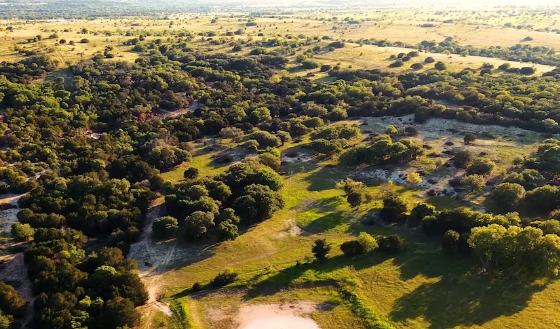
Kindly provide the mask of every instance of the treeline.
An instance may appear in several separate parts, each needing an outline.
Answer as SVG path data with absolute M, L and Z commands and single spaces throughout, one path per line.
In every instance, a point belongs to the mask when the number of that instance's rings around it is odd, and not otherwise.
M 556 66 L 560 65 L 560 56 L 556 54 L 555 50 L 551 48 L 540 46 L 532 46 L 528 44 L 518 44 L 508 47 L 497 46 L 483 47 L 476 47 L 469 45 L 465 46 L 458 43 L 452 37 L 448 37 L 443 41 L 439 42 L 426 40 L 414 45 L 398 41 L 393 42 L 386 40 L 378 40 L 374 38 L 357 40 L 358 43 L 369 45 L 376 45 L 380 47 L 404 47 L 432 53 L 444 53 L 465 56 L 478 56 L 502 59 L 508 61 L 522 62 Z

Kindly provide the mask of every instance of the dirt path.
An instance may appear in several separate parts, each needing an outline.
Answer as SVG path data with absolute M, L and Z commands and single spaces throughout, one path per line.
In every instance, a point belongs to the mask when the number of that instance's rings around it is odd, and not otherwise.
M 149 299 L 146 305 L 147 310 L 146 314 L 149 328 L 151 324 L 151 320 L 157 311 L 160 311 L 171 317 L 173 313 L 168 305 L 159 301 L 160 297 L 164 296 L 164 287 L 161 283 L 159 276 L 165 272 L 169 264 L 174 258 L 176 250 L 176 241 L 164 246 L 152 240 L 152 223 L 159 217 L 162 206 L 160 203 L 151 208 L 147 214 L 147 219 L 140 241 L 131 246 L 129 257 L 137 261 L 139 270 L 139 275 L 144 283 L 149 294 Z

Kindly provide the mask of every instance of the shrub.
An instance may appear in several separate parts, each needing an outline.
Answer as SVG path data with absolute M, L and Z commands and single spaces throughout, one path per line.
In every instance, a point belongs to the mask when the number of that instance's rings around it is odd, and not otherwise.
M 432 215 L 435 213 L 435 207 L 431 205 L 429 205 L 425 203 L 419 203 L 412 209 L 407 221 L 407 222 L 410 227 L 414 227 L 418 225 L 422 221 L 424 217 Z
M 391 236 L 386 236 L 382 237 L 378 240 L 379 250 L 386 252 L 393 253 L 403 250 L 404 247 L 402 239 L 397 235 L 389 235 Z
M 341 250 L 345 256 L 355 256 L 363 253 L 364 252 L 363 248 L 360 243 L 356 240 L 350 240 L 352 241 L 347 241 L 343 243 L 340 247 Z
M 11 234 L 14 239 L 15 240 L 21 242 L 26 242 L 30 240 L 33 236 L 35 231 L 34 230 L 29 224 L 24 224 L 16 222 L 12 224 L 11 229 Z
M 376 239 L 367 233 L 363 232 L 361 232 L 358 237 L 357 241 L 360 245 L 362 248 L 364 253 L 367 253 L 372 251 L 378 248 L 378 244 Z
M 435 64 L 435 68 L 438 70 L 442 71 L 447 69 L 447 68 L 446 64 L 442 62 L 439 62 Z
M 469 191 L 473 192 L 474 191 L 478 191 L 482 189 L 486 186 L 486 182 L 485 178 L 481 175 L 473 174 L 475 175 L 471 175 L 464 177 L 461 181 L 461 183 L 469 187 Z
M 226 268 L 219 274 L 213 279 L 212 283 L 214 286 L 221 287 L 225 286 L 234 282 L 237 280 L 238 275 L 234 270 L 230 268 Z
M 325 239 L 320 239 L 316 240 L 314 245 L 312 248 L 312 252 L 317 260 L 321 261 L 321 262 L 325 260 L 327 256 L 331 249 L 331 245 L 327 243 Z
M 464 137 L 464 143 L 466 144 L 470 144 L 470 143 L 475 141 L 476 139 L 476 135 L 472 133 L 467 133 Z
M 457 246 L 460 236 L 456 231 L 450 230 L 444 234 L 442 241 L 442 247 L 444 251 L 455 251 L 457 250 Z
M 432 57 L 428 57 L 423 61 L 426 63 L 434 63 L 435 61 L 436 60 Z
M 191 168 L 186 169 L 183 174 L 183 175 L 185 179 L 195 179 L 197 178 L 199 174 L 199 170 L 196 168 L 191 167 Z
M 502 183 L 497 186 L 495 190 L 491 193 L 490 197 L 494 204 L 499 207 L 505 210 L 509 210 L 514 209 L 520 200 L 524 197 L 525 193 L 525 189 L 521 185 L 513 183 Z
M 491 160 L 487 158 L 478 158 L 473 161 L 471 165 L 466 169 L 467 175 L 471 175 L 475 174 L 482 175 L 486 175 L 491 173 L 495 167 L 495 163 Z
M 153 224 L 152 229 L 154 236 L 161 238 L 170 238 L 175 234 L 178 229 L 178 220 L 175 218 L 170 216 L 167 216 L 156 219 Z
M 419 70 L 424 68 L 424 65 L 420 63 L 414 63 L 409 67 L 414 70 Z
M 466 150 L 461 150 L 455 154 L 453 160 L 453 164 L 458 168 L 466 168 L 472 160 L 472 155 L 470 151 Z
M 406 218 L 406 209 L 407 211 L 406 203 L 395 194 L 391 194 L 383 199 L 383 207 L 379 214 L 382 219 L 388 222 L 403 222 Z

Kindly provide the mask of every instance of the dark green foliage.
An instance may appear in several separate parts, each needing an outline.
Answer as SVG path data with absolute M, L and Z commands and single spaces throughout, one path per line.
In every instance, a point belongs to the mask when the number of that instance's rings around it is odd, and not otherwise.
M 154 221 L 152 229 L 153 233 L 156 237 L 164 239 L 172 237 L 178 229 L 178 222 L 176 218 L 170 216 L 166 216 L 157 219 Z
M 460 237 L 459 233 L 456 232 L 452 230 L 448 230 L 444 235 L 442 241 L 442 246 L 443 250 L 449 252 L 453 252 L 457 251 L 459 241 Z
M 476 139 L 476 135 L 472 133 L 467 133 L 464 137 L 464 142 L 465 144 L 469 144 L 475 141 Z
M 511 183 L 515 183 L 523 186 L 527 190 L 532 190 L 545 184 L 546 180 L 537 170 L 531 169 L 526 169 L 521 172 L 513 172 L 509 174 L 504 178 L 504 182 Z
M 361 144 L 355 147 L 349 149 L 341 154 L 340 158 L 340 162 L 344 164 L 353 165 L 367 164 L 371 165 L 387 163 L 393 163 L 397 164 L 401 163 L 405 163 L 413 160 L 423 152 L 422 147 L 411 140 L 406 139 L 402 139 L 394 144 L 388 135 L 382 135 L 374 138 L 369 144 L 365 145 Z
M 381 209 L 379 214 L 382 219 L 388 222 L 395 223 L 401 223 L 405 221 L 407 217 L 406 214 L 407 208 L 406 203 L 395 194 L 390 194 L 383 199 L 383 208 Z
M 221 287 L 225 286 L 234 282 L 237 280 L 238 274 L 235 272 L 230 268 L 226 268 L 219 274 L 213 279 L 212 283 L 214 286 Z
M 378 239 L 379 250 L 390 253 L 395 253 L 400 251 L 403 250 L 404 246 L 402 239 L 397 235 L 391 235 L 389 236 L 385 236 Z
M 197 178 L 199 174 L 199 170 L 196 168 L 191 167 L 191 168 L 186 169 L 183 174 L 183 177 L 186 179 L 195 179 Z
M 418 226 L 426 216 L 430 216 L 434 214 L 435 212 L 435 207 L 432 207 L 434 206 L 423 203 L 419 203 L 412 209 L 408 218 L 407 223 L 409 226 L 414 227 Z
M 437 62 L 434 67 L 438 70 L 441 71 L 443 71 L 447 69 L 447 67 L 445 63 L 441 62 Z
M 360 243 L 356 240 L 350 240 L 352 241 L 347 241 L 343 243 L 340 247 L 341 251 L 343 252 L 345 256 L 353 256 L 358 255 L 363 253 L 363 248 Z
M 365 196 L 361 193 L 357 192 L 353 192 L 347 195 L 347 200 L 349 204 L 353 207 L 358 207 L 364 202 L 365 198 Z
M 491 160 L 487 158 L 477 158 L 472 161 L 472 163 L 467 167 L 466 171 L 468 175 L 474 175 L 472 174 L 483 175 L 489 175 L 496 166 L 495 163 Z
M 466 168 L 471 162 L 473 157 L 472 156 L 471 152 L 467 150 L 461 150 L 454 155 L 453 161 L 454 165 L 458 168 Z
M 502 183 L 497 186 L 491 194 L 490 197 L 496 207 L 498 207 L 504 210 L 514 210 L 518 203 L 525 195 L 525 189 L 521 185 L 513 183 Z
M 538 187 L 528 192 L 525 197 L 525 201 L 526 205 L 535 211 L 542 212 L 548 212 L 555 209 L 560 208 L 560 191 L 559 187 L 546 185 L 541 187 Z
M 315 258 L 321 262 L 325 260 L 327 256 L 331 249 L 331 244 L 327 243 L 328 242 L 324 239 L 320 239 L 316 240 L 313 247 L 312 248 L 312 252 Z
M 4 282 L 0 281 L 0 310 L 6 315 L 12 316 L 15 318 L 21 318 L 25 315 L 26 307 L 26 303 L 24 299 L 18 295 L 17 291 L 10 285 Z

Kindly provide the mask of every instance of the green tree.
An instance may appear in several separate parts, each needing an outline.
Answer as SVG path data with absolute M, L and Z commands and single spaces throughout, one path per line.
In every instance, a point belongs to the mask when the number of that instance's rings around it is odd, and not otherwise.
M 320 239 L 316 240 L 314 245 L 312 248 L 312 253 L 314 254 L 315 258 L 321 262 L 325 260 L 327 256 L 331 249 L 331 244 L 327 243 L 328 242 L 324 239 Z
M 502 183 L 497 186 L 491 194 L 490 198 L 496 206 L 505 210 L 510 210 L 515 208 L 519 202 L 525 195 L 525 189 L 521 185 L 513 183 Z
M 179 227 L 177 219 L 173 217 L 169 216 L 165 216 L 155 220 L 153 224 L 152 230 L 154 235 L 159 238 L 169 238 L 173 236 Z
M 464 137 L 464 143 L 468 145 L 476 140 L 476 135 L 472 133 L 467 133 Z
M 491 173 L 494 169 L 496 167 L 495 163 L 491 160 L 487 158 L 475 158 L 471 165 L 466 168 L 467 175 L 472 175 L 476 174 L 481 175 L 487 175 Z
M 404 221 L 407 217 L 406 215 L 407 207 L 405 202 L 395 194 L 390 194 L 383 199 L 383 207 L 379 214 L 382 219 L 388 222 L 394 223 L 398 223 Z
M 199 170 L 196 168 L 191 167 L 191 168 L 186 169 L 183 174 L 183 175 L 185 179 L 195 179 L 197 178 L 199 174 Z
M 473 175 L 465 176 L 461 181 L 461 183 L 467 186 L 470 192 L 478 191 L 483 189 L 486 185 L 486 181 L 484 177 L 485 176 L 475 174 Z
M 361 232 L 358 237 L 357 240 L 360 245 L 361 246 L 364 253 L 367 253 L 372 251 L 378 248 L 378 244 L 376 239 L 367 233 L 363 232 Z
M 28 242 L 33 236 L 35 232 L 33 228 L 28 224 L 22 224 L 17 222 L 12 224 L 11 230 L 11 234 L 13 238 L 17 241 L 19 241 Z
M 471 162 L 473 158 L 471 152 L 467 150 L 461 150 L 454 155 L 453 161 L 454 165 L 458 168 L 466 168 Z
M 411 227 L 416 227 L 422 221 L 424 217 L 433 215 L 436 211 L 434 206 L 424 203 L 419 203 L 412 209 L 407 221 L 408 225 Z

